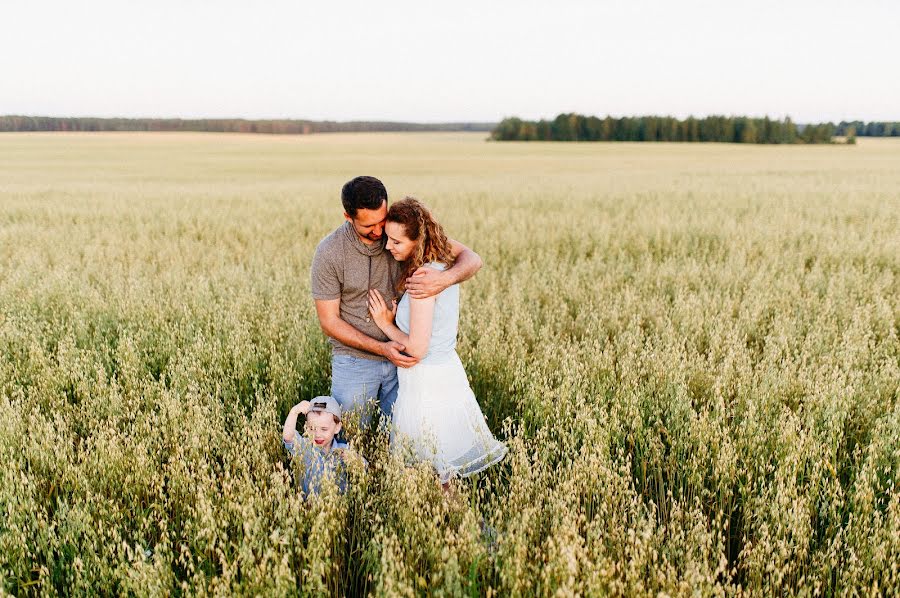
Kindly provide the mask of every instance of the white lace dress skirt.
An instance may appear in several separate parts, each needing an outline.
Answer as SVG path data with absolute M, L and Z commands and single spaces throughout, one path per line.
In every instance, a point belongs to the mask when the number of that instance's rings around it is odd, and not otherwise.
M 507 452 L 507 447 L 493 436 L 488 427 L 483 414 L 470 387 L 462 363 L 454 351 L 439 363 L 420 363 L 410 369 L 398 368 L 398 395 L 393 410 L 392 447 L 409 461 L 426 461 L 432 463 L 443 484 L 455 476 L 465 477 L 479 472 L 501 460 Z

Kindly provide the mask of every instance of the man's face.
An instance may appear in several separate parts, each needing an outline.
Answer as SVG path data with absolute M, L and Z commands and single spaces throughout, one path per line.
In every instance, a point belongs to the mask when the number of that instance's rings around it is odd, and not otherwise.
M 383 234 L 385 221 L 387 213 L 387 203 L 385 200 L 380 207 L 372 210 L 366 209 L 359 209 L 355 217 L 351 217 L 345 213 L 345 218 L 350 221 L 361 240 L 365 243 L 370 244 L 381 240 Z
M 307 414 L 306 429 L 307 437 L 311 440 L 316 447 L 326 450 L 330 450 L 334 436 L 341 430 L 341 424 L 334 421 L 334 417 L 331 413 L 325 412 L 310 412 Z

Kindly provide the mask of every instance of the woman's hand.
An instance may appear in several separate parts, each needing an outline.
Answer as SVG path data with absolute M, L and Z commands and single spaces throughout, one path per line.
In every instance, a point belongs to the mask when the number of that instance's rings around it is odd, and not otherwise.
M 370 289 L 368 296 L 368 307 L 373 319 L 378 327 L 383 331 L 388 327 L 393 324 L 396 314 L 397 304 L 396 300 L 392 301 L 391 307 L 389 309 L 381 293 L 376 289 Z

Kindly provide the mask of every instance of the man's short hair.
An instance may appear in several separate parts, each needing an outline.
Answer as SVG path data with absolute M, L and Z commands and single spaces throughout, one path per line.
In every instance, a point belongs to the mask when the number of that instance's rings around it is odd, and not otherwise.
M 386 189 L 382 182 L 375 177 L 367 176 L 358 176 L 348 182 L 343 186 L 341 196 L 343 206 L 345 211 L 351 218 L 355 218 L 359 209 L 367 209 L 371 210 L 378 209 L 388 198 Z

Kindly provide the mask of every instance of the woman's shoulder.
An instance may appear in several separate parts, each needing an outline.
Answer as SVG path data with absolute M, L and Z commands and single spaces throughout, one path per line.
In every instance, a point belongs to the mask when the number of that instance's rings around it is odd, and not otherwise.
M 444 264 L 439 262 L 430 262 L 426 264 L 423 265 L 426 267 L 441 271 L 448 269 L 446 268 L 448 267 Z

